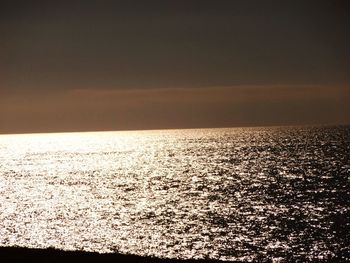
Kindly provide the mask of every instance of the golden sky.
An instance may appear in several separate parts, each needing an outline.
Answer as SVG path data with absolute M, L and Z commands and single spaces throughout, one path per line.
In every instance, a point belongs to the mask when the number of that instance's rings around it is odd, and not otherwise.
M 345 1 L 205 1 L 85 1 L 40 1 L 32 0 L 20 4 L 15 1 L 3 1 L 0 13 L 0 133 L 103 130 L 251 126 L 305 124 L 350 123 L 349 93 L 350 87 L 350 32 L 349 4 Z
M 244 86 L 230 87 L 153 89 L 116 90 L 112 89 L 80 89 L 44 94 L 21 95 L 16 94 L 0 98 L 1 122 L 1 129 L 3 133 L 73 131 L 120 130 L 174 128 L 217 127 L 307 124 L 326 124 L 349 123 L 350 102 L 350 93 L 348 87 L 336 87 L 302 86 Z

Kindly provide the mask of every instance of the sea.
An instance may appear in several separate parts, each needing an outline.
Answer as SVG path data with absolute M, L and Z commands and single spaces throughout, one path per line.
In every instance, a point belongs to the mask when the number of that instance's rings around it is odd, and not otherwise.
M 34 248 L 44 248 L 53 247 L 58 249 L 130 254 L 166 258 L 195 259 L 215 259 L 227 261 L 264 262 L 346 261 L 350 259 L 350 126 L 297 126 L 293 127 L 271 127 L 137 131 L 0 135 L 0 246 L 16 246 Z

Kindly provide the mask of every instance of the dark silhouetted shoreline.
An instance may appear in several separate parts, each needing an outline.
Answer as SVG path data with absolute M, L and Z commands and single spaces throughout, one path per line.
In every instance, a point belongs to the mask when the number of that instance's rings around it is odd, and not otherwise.
M 133 255 L 126 255 L 115 253 L 109 253 L 101 254 L 96 252 L 74 251 L 67 251 L 51 248 L 43 249 L 15 247 L 0 247 L 0 262 L 66 262 L 104 262 L 137 262 L 172 263 L 187 263 L 191 262 L 202 263 L 206 262 L 215 263 L 224 262 L 217 260 L 192 260 L 170 259 L 165 259 L 150 257 L 145 257 Z

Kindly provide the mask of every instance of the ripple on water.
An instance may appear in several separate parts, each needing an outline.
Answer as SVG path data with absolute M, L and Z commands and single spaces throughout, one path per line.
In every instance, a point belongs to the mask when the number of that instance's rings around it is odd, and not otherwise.
M 33 247 L 50 247 L 105 252 L 113 251 L 173 258 L 208 258 L 249 261 L 266 260 L 305 260 L 349 259 L 350 244 L 349 177 L 350 127 L 304 127 L 190 130 L 88 133 L 0 136 L 0 244 Z

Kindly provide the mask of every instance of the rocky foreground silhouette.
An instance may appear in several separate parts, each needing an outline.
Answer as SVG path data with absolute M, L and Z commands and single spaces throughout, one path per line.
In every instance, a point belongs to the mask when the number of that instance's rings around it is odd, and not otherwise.
M 102 254 L 95 252 L 73 251 L 65 251 L 53 248 L 42 249 L 38 249 L 18 247 L 0 247 L 0 262 L 66 262 L 84 262 L 82 263 L 91 262 L 125 262 L 164 263 L 187 263 L 191 262 L 200 263 L 208 262 L 213 263 L 221 263 L 224 261 L 214 260 L 192 260 L 170 259 L 164 259 L 152 257 L 147 257 L 132 255 L 127 255 L 115 253 L 108 253 Z

